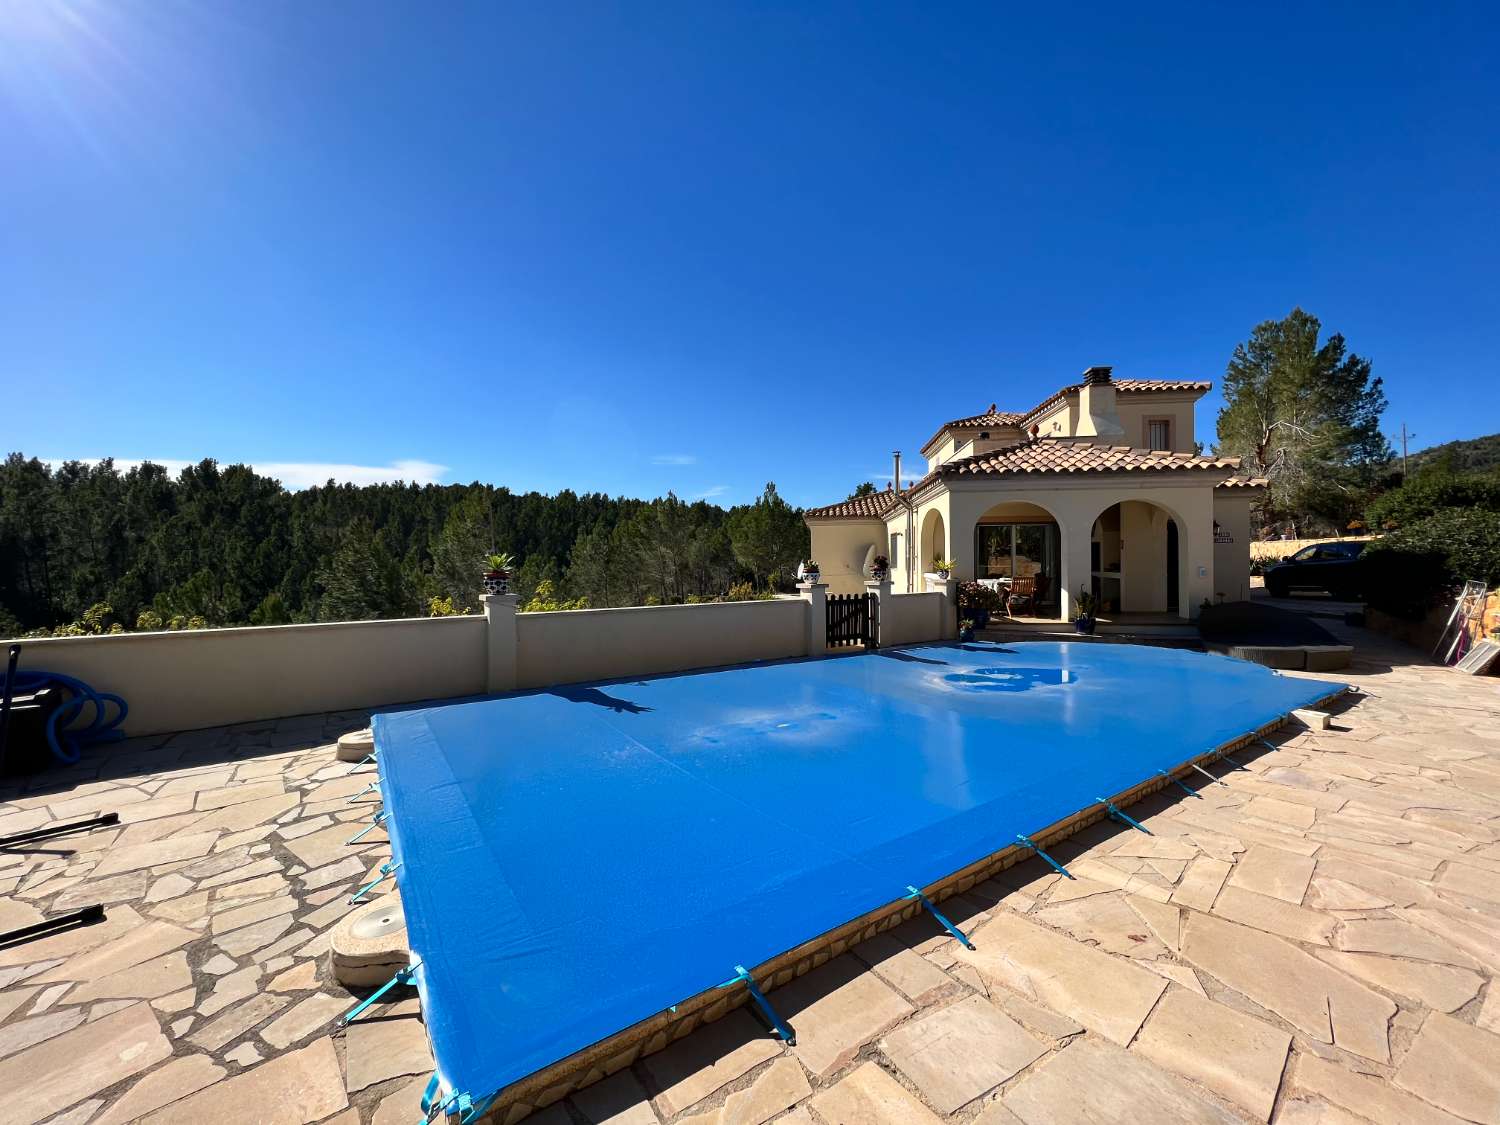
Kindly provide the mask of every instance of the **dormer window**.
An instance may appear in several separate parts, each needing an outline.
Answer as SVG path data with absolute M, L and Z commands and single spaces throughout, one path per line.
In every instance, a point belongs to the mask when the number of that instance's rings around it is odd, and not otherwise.
M 1172 420 L 1168 418 L 1146 419 L 1146 447 L 1151 450 L 1158 451 L 1169 451 L 1173 448 L 1172 441 Z

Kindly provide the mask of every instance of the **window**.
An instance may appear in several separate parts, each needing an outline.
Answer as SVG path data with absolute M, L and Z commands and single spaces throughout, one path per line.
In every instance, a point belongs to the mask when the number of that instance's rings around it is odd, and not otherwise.
M 1153 450 L 1172 450 L 1172 419 L 1164 418 L 1146 420 L 1146 430 L 1147 448 Z
M 894 569 L 902 569 L 903 565 L 901 551 L 901 540 L 902 538 L 900 533 L 890 533 L 890 554 L 889 554 L 890 566 Z
M 1038 577 L 1039 600 L 1046 605 L 1056 601 L 1060 551 L 1059 530 L 1055 523 L 1019 523 L 1015 524 L 981 524 L 976 529 L 976 576 L 982 578 Z

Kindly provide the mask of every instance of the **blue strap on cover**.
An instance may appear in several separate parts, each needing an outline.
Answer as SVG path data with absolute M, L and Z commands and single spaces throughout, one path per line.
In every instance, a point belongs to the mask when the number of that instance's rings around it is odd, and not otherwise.
M 348 902 L 352 905 L 360 901 L 373 889 L 388 878 L 402 865 L 398 862 L 391 861 L 381 866 L 379 877 L 361 887 L 350 898 Z
M 1158 774 L 1179 787 L 1190 796 L 1201 798 L 1199 794 L 1184 784 L 1181 780 L 1174 777 L 1169 774 L 1164 770 L 1159 770 Z
M 779 1037 L 790 1046 L 796 1046 L 795 1033 L 784 1023 L 756 984 L 750 973 L 742 965 L 735 965 L 736 976 L 716 987 L 727 988 L 741 982 L 745 983 L 751 996 L 757 1003 Z
M 1027 836 L 1018 834 L 1017 839 L 1024 846 L 1031 849 L 1058 873 L 1070 879 L 1075 879 L 1068 870 L 1049 855 L 1033 842 Z
M 975 946 L 945 915 L 941 913 L 926 895 L 920 889 L 909 885 L 907 899 L 916 899 L 928 910 L 947 932 L 968 949 L 974 950 Z
M 1105 805 L 1109 815 L 1146 834 L 1153 835 L 1149 830 L 1126 814 L 1110 801 L 1096 797 L 1096 802 Z
M 347 841 L 348 844 L 353 844 L 362 838 L 376 827 L 383 823 L 389 814 L 382 808 L 374 814 L 371 824 L 362 829 Z
M 346 1027 L 377 1002 L 388 992 L 397 986 L 414 983 L 415 965 L 409 965 L 400 970 L 388 981 L 342 1016 L 338 1022 L 337 1027 Z
M 351 775 L 359 770 L 363 765 L 374 763 L 376 759 L 375 751 L 372 752 L 354 764 L 345 776 Z
M 1221 779 L 1216 777 L 1200 765 L 1195 763 L 1191 767 L 1200 773 L 1205 777 L 1209 779 L 1210 782 L 1220 784 L 1227 784 Z

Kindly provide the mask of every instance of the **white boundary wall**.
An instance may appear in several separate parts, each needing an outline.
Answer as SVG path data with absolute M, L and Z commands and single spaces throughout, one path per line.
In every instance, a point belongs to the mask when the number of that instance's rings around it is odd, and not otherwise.
M 807 655 L 808 603 L 800 599 L 777 600 L 518 614 L 517 619 L 517 688 L 534 688 L 554 684 L 662 673 Z
M 812 655 L 821 657 L 826 586 L 805 587 L 802 596 L 761 601 L 518 614 L 514 594 L 486 598 L 484 615 L 41 639 L 23 642 L 21 669 L 61 672 L 123 697 L 131 708 L 123 729 L 136 736 L 329 711 L 369 708 L 603 679 L 613 679 Z M 942 638 L 946 597 L 940 593 L 895 596 L 882 592 L 882 644 L 916 643 Z
M 126 634 L 24 641 L 20 668 L 64 673 L 125 698 L 130 710 L 124 728 L 131 734 L 159 733 L 269 718 L 475 694 L 486 690 L 486 620 L 478 616 Z

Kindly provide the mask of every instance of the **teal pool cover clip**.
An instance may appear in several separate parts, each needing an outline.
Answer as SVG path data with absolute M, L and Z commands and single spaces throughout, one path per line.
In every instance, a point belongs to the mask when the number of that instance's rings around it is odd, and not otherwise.
M 372 752 L 354 764 L 345 776 L 351 775 L 359 770 L 363 765 L 375 763 L 376 759 L 375 751 Z
M 393 861 L 380 866 L 378 877 L 360 888 L 348 899 L 351 905 L 360 901 L 372 890 L 386 879 L 391 877 L 402 864 Z
M 969 950 L 974 950 L 975 946 L 945 915 L 941 913 L 926 895 L 920 890 L 914 886 L 908 886 L 909 893 L 905 898 L 918 900 L 926 908 L 948 933 Z
M 346 1027 L 395 987 L 413 984 L 416 965 L 412 964 L 402 968 L 388 981 L 346 1013 L 339 1019 L 337 1027 Z
M 1201 795 L 1187 786 L 1179 779 L 1173 777 L 1164 770 L 1158 770 L 1158 774 L 1177 786 L 1190 796 L 1201 799 Z
M 719 988 L 728 988 L 742 981 L 747 987 L 751 996 L 757 1003 L 779 1037 L 790 1046 L 796 1046 L 795 1034 L 780 1018 L 756 984 L 750 973 L 742 965 L 735 965 L 735 977 L 717 986 Z
M 1110 801 L 1096 797 L 1096 802 L 1105 806 L 1109 815 L 1146 834 L 1153 835 L 1149 830 L 1126 814 Z
M 382 808 L 376 812 L 372 818 L 372 822 L 349 839 L 348 844 L 355 843 L 383 822 L 389 814 Z
M 497 1095 L 492 1095 L 482 1098 L 477 1102 L 467 1093 L 454 1093 L 438 1106 L 438 1110 L 448 1122 L 466 1125 L 481 1118 L 489 1109 Z M 430 1120 L 431 1109 L 427 1109 L 428 1117 L 423 1120 Z
M 1075 879 L 1068 870 L 1039 847 L 1027 836 L 1018 834 L 1016 838 L 1024 846 L 1031 849 L 1058 873 L 1070 879 Z
M 347 799 L 347 803 L 353 803 L 366 794 L 378 788 L 379 780 L 372 782 L 363 789 L 352 795 Z

